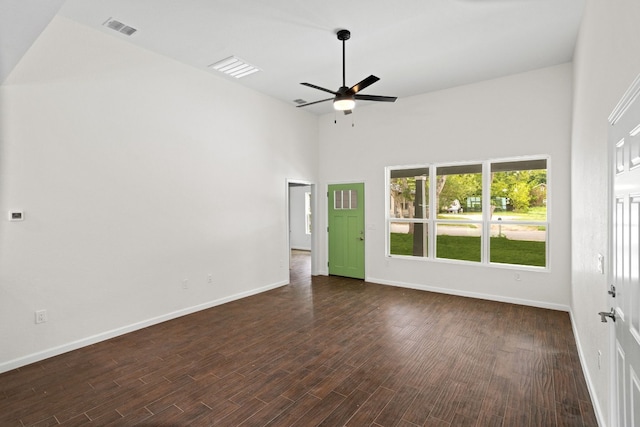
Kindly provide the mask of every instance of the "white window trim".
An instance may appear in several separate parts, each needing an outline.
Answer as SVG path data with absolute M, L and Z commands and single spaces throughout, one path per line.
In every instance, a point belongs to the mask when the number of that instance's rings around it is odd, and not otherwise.
M 311 217 L 312 213 L 311 208 L 311 192 L 305 192 L 305 234 L 310 236 L 311 232 Z
M 446 163 L 431 163 L 389 166 L 385 167 L 385 256 L 389 258 L 399 258 L 421 262 L 462 263 L 467 265 L 497 267 L 509 269 L 528 270 L 547 272 L 551 272 L 551 260 L 550 253 L 553 203 L 547 202 L 546 221 L 518 221 L 508 220 L 501 222 L 505 224 L 516 225 L 531 225 L 544 226 L 546 230 L 545 253 L 545 267 L 490 262 L 490 239 L 486 237 L 490 235 L 491 224 L 499 224 L 499 221 L 490 219 L 491 205 L 491 198 L 483 195 L 491 193 L 491 163 L 514 162 L 533 160 L 546 160 L 547 184 L 547 201 L 552 200 L 552 170 L 550 154 L 526 156 L 452 162 Z M 436 223 L 447 223 L 452 221 L 437 219 L 434 200 L 436 196 L 436 167 L 473 165 L 474 164 L 481 164 L 483 177 L 482 220 L 465 220 L 464 223 L 476 223 L 481 224 L 481 261 L 479 262 L 435 257 L 435 240 L 434 236 Z M 424 168 L 429 170 L 429 213 L 428 218 L 391 218 L 389 214 L 390 210 L 390 179 L 392 170 L 418 169 Z M 418 256 L 392 255 L 390 251 L 390 223 L 423 223 L 427 225 L 428 239 L 428 256 L 422 257 Z

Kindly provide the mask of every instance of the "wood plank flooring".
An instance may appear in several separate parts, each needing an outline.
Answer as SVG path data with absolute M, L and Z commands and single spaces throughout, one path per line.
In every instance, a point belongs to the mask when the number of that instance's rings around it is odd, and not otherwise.
M 308 257 L 298 252 L 294 257 L 290 285 L 167 322 L 59 356 L 0 375 L 0 426 L 94 425 L 99 426 L 403 426 L 597 426 L 579 361 L 568 313 L 378 285 L 336 277 L 310 277 Z

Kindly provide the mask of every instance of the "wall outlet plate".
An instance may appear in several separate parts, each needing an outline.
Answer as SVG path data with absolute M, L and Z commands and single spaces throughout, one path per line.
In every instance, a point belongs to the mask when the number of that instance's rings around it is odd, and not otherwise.
M 46 310 L 39 310 L 35 312 L 35 323 L 38 324 L 47 322 L 48 319 Z

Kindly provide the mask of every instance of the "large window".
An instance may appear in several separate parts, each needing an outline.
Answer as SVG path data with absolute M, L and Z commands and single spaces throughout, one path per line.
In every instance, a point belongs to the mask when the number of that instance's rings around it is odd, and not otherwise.
M 544 158 L 531 159 L 499 160 L 451 165 L 427 165 L 416 167 L 387 167 L 387 194 L 388 256 L 396 256 L 454 260 L 477 263 L 513 265 L 548 268 L 548 248 L 547 181 L 548 159 Z

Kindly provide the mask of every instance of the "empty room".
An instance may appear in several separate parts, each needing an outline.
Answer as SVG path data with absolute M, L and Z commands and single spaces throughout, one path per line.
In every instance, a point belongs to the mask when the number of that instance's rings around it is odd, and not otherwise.
M 170 0 L 0 0 L 0 426 L 100 425 L 195 426 L 640 426 L 640 100 L 640 3 L 633 0 L 531 0 L 342 1 Z

